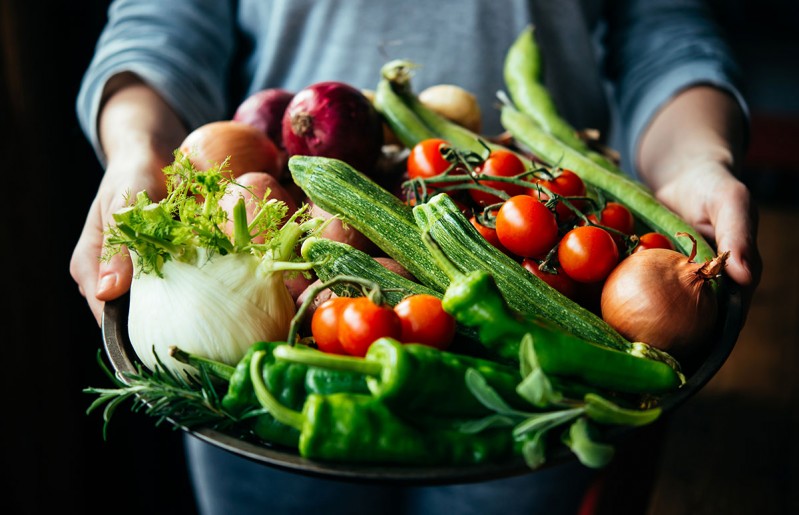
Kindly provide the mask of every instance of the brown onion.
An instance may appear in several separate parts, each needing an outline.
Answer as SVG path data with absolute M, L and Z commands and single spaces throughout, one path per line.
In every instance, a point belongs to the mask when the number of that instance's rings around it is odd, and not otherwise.
M 601 295 L 601 313 L 605 321 L 630 341 L 643 342 L 679 357 L 685 357 L 699 350 L 707 343 L 716 322 L 718 311 L 717 296 L 710 283 L 722 273 L 729 252 L 725 252 L 704 263 L 694 262 L 696 243 L 694 239 L 694 250 L 689 257 L 669 249 L 650 249 L 632 254 L 619 263 L 606 280 Z M 684 233 L 678 234 L 691 237 Z
M 250 125 L 240 122 L 226 120 L 207 123 L 193 130 L 184 140 L 180 146 L 180 151 L 189 156 L 193 165 L 202 171 L 222 163 L 225 159 L 229 158 L 228 168 L 235 177 L 248 172 L 265 172 L 279 178 L 283 170 L 276 145 L 260 130 Z

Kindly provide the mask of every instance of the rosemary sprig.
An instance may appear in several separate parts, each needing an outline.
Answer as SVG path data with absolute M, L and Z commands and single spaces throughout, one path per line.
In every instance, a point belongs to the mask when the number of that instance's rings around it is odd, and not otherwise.
M 154 371 L 146 371 L 140 364 L 136 364 L 137 373 L 122 372 L 120 377 L 115 376 L 102 359 L 102 351 L 98 351 L 98 363 L 116 386 L 115 388 L 102 388 L 90 387 L 83 389 L 84 393 L 99 395 L 86 410 L 88 415 L 103 406 L 103 437 L 106 438 L 109 422 L 117 408 L 128 401 L 132 403 L 131 410 L 135 412 L 142 412 L 156 418 L 156 426 L 168 421 L 173 422 L 175 430 L 180 427 L 193 428 L 200 426 L 206 426 L 222 429 L 238 421 L 221 407 L 221 399 L 207 370 L 203 367 L 199 368 L 199 377 L 182 375 L 168 370 L 158 358 Z

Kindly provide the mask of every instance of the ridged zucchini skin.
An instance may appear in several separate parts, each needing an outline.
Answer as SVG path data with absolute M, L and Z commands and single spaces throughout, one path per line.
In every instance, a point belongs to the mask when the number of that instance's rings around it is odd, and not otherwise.
M 393 307 L 407 296 L 415 294 L 426 294 L 442 298 L 442 293 L 410 280 L 386 268 L 368 254 L 347 244 L 320 237 L 309 237 L 301 245 L 301 256 L 307 261 L 314 262 L 314 270 L 318 278 L 325 281 L 341 275 L 356 276 L 376 282 L 381 288 L 386 302 Z M 458 347 L 470 354 L 488 356 L 478 342 L 479 338 L 475 329 L 458 324 L 455 330 L 459 337 Z M 347 285 L 331 287 L 336 294 L 341 295 L 345 293 Z
M 449 284 L 449 278 L 437 265 L 424 245 L 419 228 L 416 224 L 411 208 L 391 193 L 363 174 L 342 161 L 330 158 L 298 155 L 289 159 L 288 166 L 295 182 L 309 197 L 313 202 L 326 211 L 339 216 L 341 220 L 358 230 L 384 252 L 403 266 L 422 283 L 434 290 L 443 292 Z
M 597 316 L 558 292 L 526 270 L 522 266 L 486 241 L 463 215 L 447 194 L 437 194 L 426 203 L 413 207 L 413 214 L 422 232 L 428 232 L 449 259 L 464 273 L 479 269 L 486 270 L 492 274 L 509 306 L 524 316 L 541 317 L 551 321 L 577 336 L 598 344 L 628 352 L 633 345 Z
M 389 305 L 395 305 L 408 295 L 415 294 L 429 294 L 441 298 L 442 294 L 417 282 L 412 281 L 384 267 L 370 255 L 345 243 L 319 237 L 309 237 L 303 243 L 301 249 L 301 255 L 307 261 L 314 263 L 314 270 L 318 278 L 323 281 L 327 281 L 339 275 L 347 275 L 360 277 L 376 282 L 383 290 L 384 298 Z M 333 290 L 338 294 L 342 293 L 347 287 L 334 287 Z

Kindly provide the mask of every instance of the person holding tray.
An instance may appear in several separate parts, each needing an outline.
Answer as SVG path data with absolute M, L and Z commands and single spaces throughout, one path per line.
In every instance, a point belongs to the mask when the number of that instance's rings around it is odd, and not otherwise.
M 501 133 L 496 95 L 503 87 L 503 56 L 518 34 L 534 23 L 548 67 L 546 79 L 561 113 L 574 127 L 598 129 L 622 156 L 622 168 L 645 183 L 661 201 L 685 218 L 718 247 L 731 251 L 726 273 L 740 287 L 746 304 L 759 280 L 761 264 L 756 245 L 757 222 L 749 191 L 736 176 L 745 149 L 748 111 L 740 89 L 740 72 L 706 3 L 698 0 L 631 0 L 619 2 L 446 0 L 434 4 L 408 0 L 377 1 L 287 0 L 225 2 L 204 0 L 115 0 L 76 101 L 80 124 L 105 170 L 70 263 L 70 272 L 99 323 L 104 303 L 125 294 L 131 285 L 132 263 L 120 257 L 100 264 L 104 230 L 112 221 L 111 214 L 124 206 L 125 193 L 146 190 L 155 200 L 165 195 L 162 168 L 172 161 L 173 153 L 192 129 L 211 121 L 231 118 L 233 111 L 246 96 L 269 87 L 297 91 L 319 80 L 337 80 L 365 89 L 375 88 L 382 65 L 394 58 L 408 59 L 421 65 L 413 81 L 419 89 L 435 84 L 454 83 L 477 95 L 482 109 L 484 134 Z M 201 513 L 294 513 L 323 509 L 325 513 L 549 513 L 575 513 L 595 473 L 575 462 L 508 479 L 463 485 L 416 487 L 368 485 L 326 480 L 270 469 L 187 436 L 187 459 Z

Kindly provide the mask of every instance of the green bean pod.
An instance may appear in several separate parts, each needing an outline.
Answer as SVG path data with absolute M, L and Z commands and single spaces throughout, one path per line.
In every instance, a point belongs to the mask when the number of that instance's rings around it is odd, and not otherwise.
M 696 241 L 696 261 L 704 261 L 714 258 L 716 253 L 701 234 L 683 219 L 660 202 L 640 183 L 629 177 L 612 173 L 573 149 L 568 147 L 543 130 L 532 118 L 508 105 L 502 107 L 501 122 L 517 141 L 529 148 L 534 154 L 547 163 L 569 169 L 578 175 L 585 181 L 612 198 L 617 199 L 630 209 L 636 217 L 645 222 L 654 230 L 673 237 L 680 232 L 690 234 Z M 678 247 L 686 254 L 690 254 L 694 243 L 685 238 L 674 240 Z
M 540 125 L 542 129 L 571 148 L 587 157 L 601 166 L 615 173 L 622 173 L 618 167 L 604 156 L 592 150 L 584 140 L 580 138 L 575 128 L 560 115 L 554 102 L 542 79 L 542 56 L 536 41 L 534 27 L 529 25 L 520 34 L 510 47 L 505 58 L 503 71 L 505 83 L 512 101 L 518 110 L 532 117 Z

